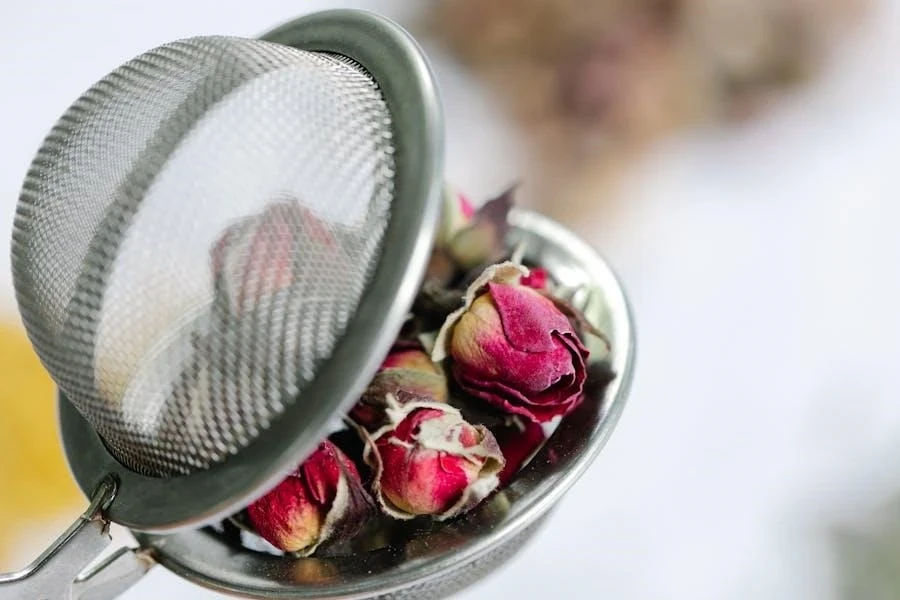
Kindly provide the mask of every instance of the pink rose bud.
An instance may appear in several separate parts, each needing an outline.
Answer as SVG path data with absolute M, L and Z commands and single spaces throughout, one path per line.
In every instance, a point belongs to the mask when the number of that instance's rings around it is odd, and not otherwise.
M 294 199 L 289 199 L 270 204 L 262 213 L 247 218 L 227 229 L 212 250 L 212 270 L 218 290 L 225 295 L 230 309 L 235 312 L 251 309 L 261 299 L 288 288 L 295 280 L 300 260 L 331 260 L 338 266 L 342 257 L 336 240 L 324 223 Z M 314 252 L 323 256 L 309 256 Z
M 413 402 L 446 403 L 448 396 L 447 380 L 442 369 L 434 363 L 420 345 L 396 349 L 389 354 L 357 404 L 350 412 L 350 419 L 367 429 L 373 431 L 385 425 L 388 418 L 387 412 L 391 401 L 401 405 Z
M 514 189 L 510 189 L 496 198 L 489 201 L 476 211 L 465 227 L 461 228 L 447 243 L 446 251 L 459 267 L 465 271 L 502 259 L 507 253 L 506 238 L 508 230 L 508 215 L 513 203 Z
M 437 363 L 449 354 L 453 359 L 453 373 L 456 380 L 466 392 L 512 414 L 517 414 L 538 422 L 545 422 L 569 412 L 580 402 L 587 374 L 586 363 L 589 353 L 568 319 L 551 300 L 538 291 L 521 285 L 519 279 L 528 273 L 526 268 L 510 263 L 490 267 L 468 290 L 463 308 L 450 315 L 439 334 L 432 357 Z
M 436 243 L 439 247 L 445 247 L 452 241 L 456 234 L 471 222 L 475 214 L 475 210 L 469 199 L 450 185 L 445 185 L 440 226 L 437 234 Z
M 298 469 L 267 494 L 249 506 L 247 512 L 250 521 L 257 533 L 273 545 L 283 551 L 309 555 L 322 543 L 348 538 L 357 534 L 374 514 L 374 504 L 362 485 L 358 471 L 352 461 L 330 441 L 324 441 Z
M 547 439 L 542 426 L 528 419 L 521 418 L 517 416 L 510 416 L 504 424 L 491 429 L 506 460 L 505 466 L 499 475 L 500 485 L 504 488 L 530 460 L 541 447 Z
M 387 514 L 402 520 L 429 514 L 440 520 L 452 518 L 475 507 L 499 486 L 498 474 L 504 466 L 504 458 L 491 432 L 482 426 L 467 423 L 457 410 L 443 404 L 434 404 L 430 407 L 419 406 L 394 414 L 393 422 L 372 435 L 367 443 L 364 458 L 376 473 L 373 490 L 376 499 Z

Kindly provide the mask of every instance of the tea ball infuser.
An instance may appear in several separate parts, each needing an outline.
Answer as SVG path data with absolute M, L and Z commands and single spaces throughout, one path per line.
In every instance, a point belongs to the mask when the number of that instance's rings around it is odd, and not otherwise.
M 259 553 L 230 543 L 212 524 L 243 508 L 282 479 L 328 434 L 330 424 L 353 405 L 390 348 L 418 291 L 433 243 L 443 182 L 443 122 L 434 79 L 420 48 L 397 24 L 368 12 L 340 10 L 304 16 L 255 40 L 227 37 L 199 37 L 164 45 L 133 59 L 98 82 L 71 106 L 46 138 L 28 172 L 18 204 L 12 242 L 13 275 L 20 312 L 34 347 L 58 387 L 62 442 L 77 484 L 92 498 L 88 510 L 41 557 L 21 572 L 0 576 L 0 599 L 115 598 L 156 563 L 207 588 L 254 598 L 440 598 L 457 591 L 504 563 L 536 531 L 554 504 L 596 457 L 618 420 L 631 381 L 634 344 L 631 314 L 620 283 L 597 253 L 568 230 L 533 212 L 513 210 L 509 240 L 572 292 L 571 302 L 608 335 L 612 349 L 597 349 L 591 368 L 613 376 L 588 389 L 586 402 L 565 419 L 544 448 L 511 485 L 462 518 L 354 556 L 296 558 Z M 248 293 L 272 287 L 281 274 L 265 260 L 247 271 L 213 272 L 215 246 L 227 229 L 285 202 L 298 210 L 284 212 L 277 229 L 296 241 L 294 277 L 272 294 Z M 131 529 L 139 544 L 91 565 L 109 544 L 109 522 Z M 237 299 L 220 284 L 224 276 L 240 293 Z M 238 301 L 241 311 L 223 309 Z

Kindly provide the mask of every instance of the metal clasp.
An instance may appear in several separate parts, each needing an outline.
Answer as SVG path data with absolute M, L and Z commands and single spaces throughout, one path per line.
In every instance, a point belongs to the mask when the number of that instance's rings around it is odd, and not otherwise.
M 117 491 L 117 481 L 112 477 L 107 477 L 97 487 L 92 495 L 89 507 L 53 544 L 32 563 L 21 571 L 0 575 L 0 600 L 109 600 L 116 597 L 136 583 L 154 564 L 148 552 L 123 548 L 87 571 L 87 567 L 93 563 L 112 542 L 108 522 L 103 515 L 114 499 Z

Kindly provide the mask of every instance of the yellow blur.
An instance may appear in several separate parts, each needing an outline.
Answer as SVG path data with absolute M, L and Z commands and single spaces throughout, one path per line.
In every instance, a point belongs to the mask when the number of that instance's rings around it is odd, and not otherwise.
M 80 506 L 84 501 L 69 473 L 58 437 L 53 384 L 40 363 L 21 328 L 12 324 L 0 323 L 0 483 L 0 570 L 12 568 L 19 560 L 15 541 L 27 538 L 29 529 L 47 520 L 54 520 Z

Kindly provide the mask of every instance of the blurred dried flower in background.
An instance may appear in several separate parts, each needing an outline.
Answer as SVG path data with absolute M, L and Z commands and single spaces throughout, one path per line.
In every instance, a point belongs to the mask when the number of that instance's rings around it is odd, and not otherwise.
M 864 598 L 868 600 L 894 600 L 900 592 L 900 513 L 900 497 L 895 496 L 882 506 L 872 507 L 858 512 L 852 520 L 838 522 L 829 533 L 837 578 L 837 593 L 835 597 L 841 600 L 854 600 Z
M 823 63 L 833 42 L 858 19 L 867 0 L 585 0 L 435 0 L 425 18 L 426 33 L 445 45 L 458 60 L 476 72 L 497 94 L 532 141 L 530 178 L 526 189 L 528 202 L 574 226 L 587 207 L 613 196 L 616 177 L 641 150 L 667 132 L 702 123 L 729 122 L 755 116 L 777 97 L 812 76 Z

